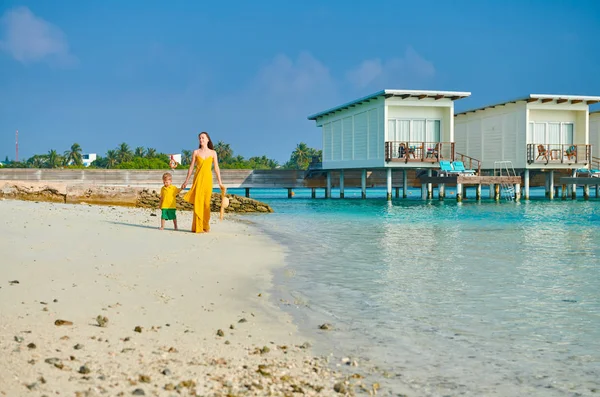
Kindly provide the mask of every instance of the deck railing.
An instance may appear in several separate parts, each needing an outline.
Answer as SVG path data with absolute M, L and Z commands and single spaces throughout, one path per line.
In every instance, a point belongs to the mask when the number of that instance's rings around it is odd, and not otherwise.
M 538 144 L 532 143 L 527 145 L 527 162 L 530 164 L 534 163 L 551 164 L 586 164 L 591 162 L 591 151 L 592 145 L 586 144 Z
M 456 157 L 455 160 L 460 161 L 462 161 L 466 169 L 475 170 L 476 170 L 477 175 L 481 175 L 481 161 L 472 157 L 460 153 L 456 153 Z
M 429 162 L 433 163 L 437 162 L 441 159 L 450 160 L 454 160 L 454 142 L 426 142 L 404 141 L 387 141 L 385 144 L 385 157 L 387 162 Z
M 591 169 L 600 170 L 600 157 L 596 157 L 592 156 L 591 161 Z

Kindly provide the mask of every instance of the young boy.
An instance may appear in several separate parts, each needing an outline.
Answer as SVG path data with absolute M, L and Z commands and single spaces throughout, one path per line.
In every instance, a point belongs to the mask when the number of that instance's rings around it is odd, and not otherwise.
M 160 230 L 164 230 L 165 220 L 173 220 L 174 230 L 178 230 L 176 215 L 176 198 L 181 190 L 172 184 L 172 175 L 169 173 L 164 173 L 163 176 L 163 182 L 164 186 L 161 188 L 160 201 L 159 206 L 162 212 L 161 219 L 161 223 Z

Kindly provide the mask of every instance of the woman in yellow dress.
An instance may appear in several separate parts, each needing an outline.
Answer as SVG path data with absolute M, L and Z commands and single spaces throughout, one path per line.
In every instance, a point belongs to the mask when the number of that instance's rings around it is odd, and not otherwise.
M 221 180 L 220 170 L 218 164 L 217 152 L 213 149 L 213 144 L 207 132 L 203 132 L 199 134 L 199 148 L 193 152 L 190 166 L 185 181 L 180 188 L 185 189 L 196 164 L 196 170 L 191 188 L 184 196 L 184 200 L 194 205 L 192 227 L 192 232 L 198 233 L 209 232 L 210 208 L 213 186 L 212 169 L 211 165 L 213 165 L 219 186 L 223 191 L 224 187 Z

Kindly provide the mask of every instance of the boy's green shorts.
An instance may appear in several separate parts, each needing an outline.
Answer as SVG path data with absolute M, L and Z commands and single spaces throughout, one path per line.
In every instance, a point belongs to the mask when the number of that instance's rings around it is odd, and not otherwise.
M 162 209 L 162 214 L 161 218 L 165 220 L 175 220 L 176 218 L 176 209 Z

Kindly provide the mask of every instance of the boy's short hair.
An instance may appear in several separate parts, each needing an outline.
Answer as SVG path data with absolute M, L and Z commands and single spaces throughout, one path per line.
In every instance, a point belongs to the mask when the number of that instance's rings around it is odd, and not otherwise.
M 168 179 L 172 179 L 172 175 L 171 174 L 167 172 L 168 173 L 164 173 L 162 177 L 163 180 Z

